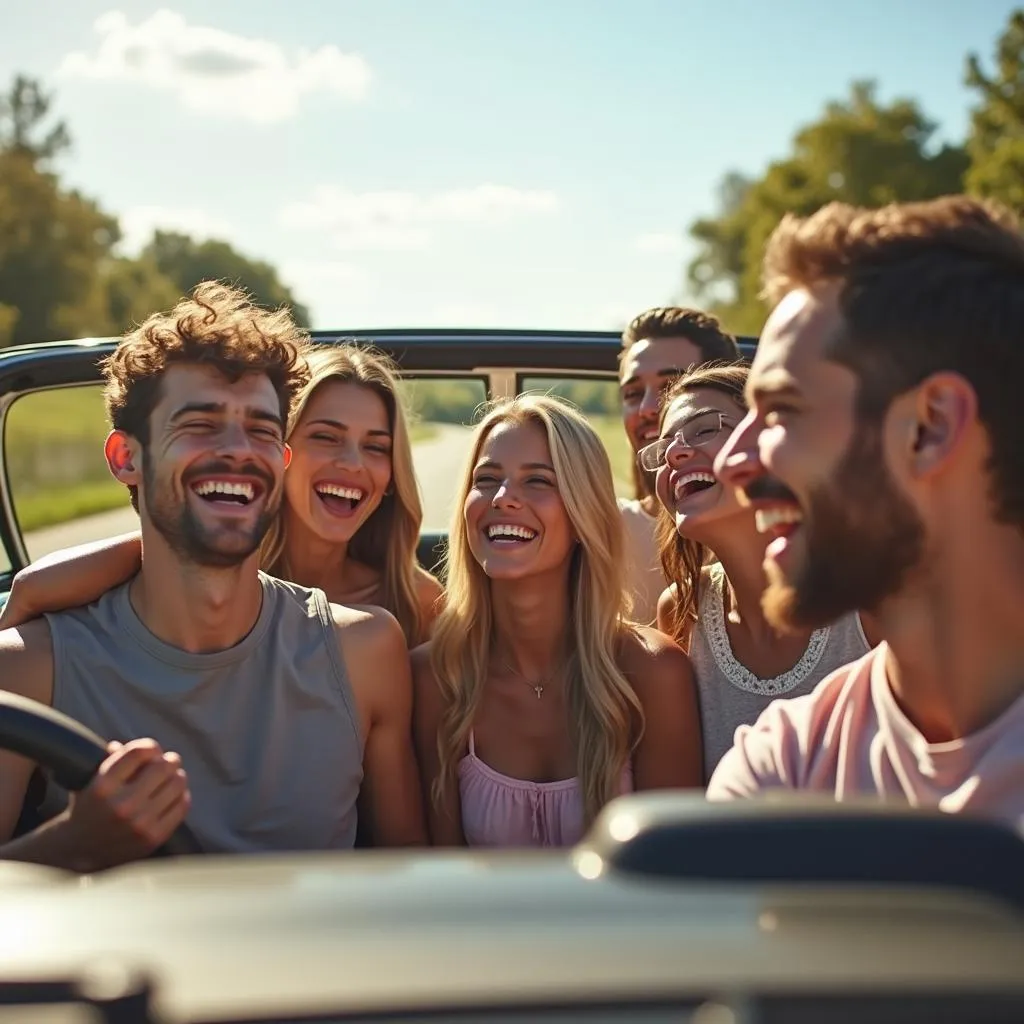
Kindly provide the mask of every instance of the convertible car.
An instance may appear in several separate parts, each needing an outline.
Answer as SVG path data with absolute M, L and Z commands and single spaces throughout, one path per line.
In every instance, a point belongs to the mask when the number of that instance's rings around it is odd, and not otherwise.
M 0 861 L 0 1024 L 371 1021 L 691 1022 L 695 1024 L 926 1024 L 1024 1021 L 1024 842 L 1013 831 L 985 821 L 896 807 L 779 797 L 733 805 L 708 805 L 698 794 L 664 793 L 624 797 L 608 806 L 580 846 L 568 851 L 377 851 L 237 857 L 196 855 L 185 829 L 145 862 L 89 876 Z M 105 338 L 0 351 L 0 594 L 18 568 L 54 549 L 133 528 L 133 513 L 102 463 L 103 420 L 97 361 L 114 343 Z M 631 468 L 617 414 L 617 335 L 608 333 L 473 331 L 319 333 L 317 339 L 370 338 L 400 361 L 415 409 L 414 456 L 425 499 L 420 561 L 431 570 L 444 547 L 452 479 L 466 452 L 467 425 L 486 398 L 529 390 L 555 390 L 577 401 L 601 431 L 625 493 Z M 0 699 L 0 746 L 24 753 L 71 790 L 86 785 L 103 755 L 103 738 L 47 709 L 10 697 Z

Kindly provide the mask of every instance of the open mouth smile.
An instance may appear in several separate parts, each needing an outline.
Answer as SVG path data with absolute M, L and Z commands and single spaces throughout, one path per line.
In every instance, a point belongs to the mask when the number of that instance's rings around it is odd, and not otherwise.
M 485 535 L 489 543 L 501 547 L 510 547 L 530 543 L 538 536 L 537 532 L 531 528 L 516 524 L 492 524 L 486 528 Z
M 315 485 L 314 490 L 324 507 L 334 515 L 344 517 L 351 516 L 365 499 L 367 493 L 362 489 L 354 486 L 329 482 L 323 482 Z
M 766 556 L 775 559 L 781 558 L 789 547 L 793 538 L 800 528 L 803 520 L 802 512 L 797 505 L 786 504 L 759 508 L 755 510 L 755 525 L 758 532 L 772 538 L 766 549 Z
M 251 478 L 242 480 L 223 478 L 205 478 L 191 485 L 192 492 L 206 503 L 225 508 L 243 508 L 248 506 L 263 494 L 265 489 L 262 483 Z
M 717 479 L 713 473 L 705 470 L 696 470 L 677 474 L 672 481 L 672 488 L 673 496 L 677 504 L 684 502 L 694 495 L 710 489 L 717 484 Z

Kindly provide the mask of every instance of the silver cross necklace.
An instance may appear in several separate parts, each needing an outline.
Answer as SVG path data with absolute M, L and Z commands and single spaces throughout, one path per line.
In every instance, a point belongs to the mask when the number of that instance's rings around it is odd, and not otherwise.
M 550 681 L 546 678 L 542 681 L 531 682 L 522 672 L 516 669 L 503 659 L 502 660 L 503 664 L 509 672 L 517 676 L 525 682 L 535 693 L 538 700 L 540 700 L 545 689 L 545 682 Z

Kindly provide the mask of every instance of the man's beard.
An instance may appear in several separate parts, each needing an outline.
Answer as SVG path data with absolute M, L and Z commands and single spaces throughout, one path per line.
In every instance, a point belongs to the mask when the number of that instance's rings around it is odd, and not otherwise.
M 852 439 L 837 468 L 832 482 L 814 489 L 804 507 L 798 542 L 805 546 L 796 578 L 789 581 L 772 559 L 765 560 L 768 585 L 762 597 L 762 607 L 769 622 L 781 629 L 819 628 L 855 611 L 873 612 L 883 600 L 899 591 L 908 572 L 921 563 L 924 549 L 925 529 L 915 510 L 900 493 L 886 468 L 877 430 L 864 429 Z
M 170 486 L 164 487 L 162 495 L 150 459 L 144 461 L 143 482 L 145 507 L 149 520 L 175 554 L 187 563 L 208 568 L 227 568 L 239 565 L 257 551 L 278 513 L 281 498 L 273 503 L 269 500 L 274 488 L 274 480 L 267 474 L 251 470 L 246 474 L 262 486 L 265 504 L 263 510 L 251 525 L 226 521 L 214 527 L 205 526 L 195 514 L 187 498 L 177 504 Z M 186 491 L 191 489 L 191 480 L 199 476 L 238 475 L 237 468 L 223 463 L 210 463 L 192 472 L 181 482 Z

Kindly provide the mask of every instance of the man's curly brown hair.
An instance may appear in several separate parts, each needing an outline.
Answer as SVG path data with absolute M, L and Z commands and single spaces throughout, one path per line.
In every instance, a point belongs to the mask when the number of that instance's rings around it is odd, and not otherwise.
M 837 286 L 841 326 L 825 343 L 828 358 L 851 369 L 859 378 L 857 413 L 864 426 L 878 425 L 893 399 L 937 372 L 953 372 L 965 378 L 976 391 L 979 418 L 987 430 L 991 449 L 989 468 L 998 520 L 1024 526 L 1024 418 L 1020 413 L 1020 390 L 1024 372 L 1024 239 L 1017 217 L 997 203 L 954 194 L 933 200 L 890 205 L 872 210 L 833 202 L 807 218 L 786 214 L 768 242 L 763 263 L 764 297 L 773 305 L 793 289 Z
M 295 323 L 286 307 L 272 311 L 257 307 L 245 291 L 217 281 L 204 281 L 169 311 L 154 314 L 134 330 L 125 335 L 114 352 L 101 363 L 106 380 L 104 395 L 107 413 L 113 428 L 135 437 L 144 447 L 149 443 L 150 415 L 159 401 L 163 374 L 174 364 L 203 364 L 213 367 L 232 382 L 249 373 L 267 374 L 278 396 L 282 420 L 287 421 L 292 401 L 310 377 L 304 357 L 308 347 L 308 337 Z

